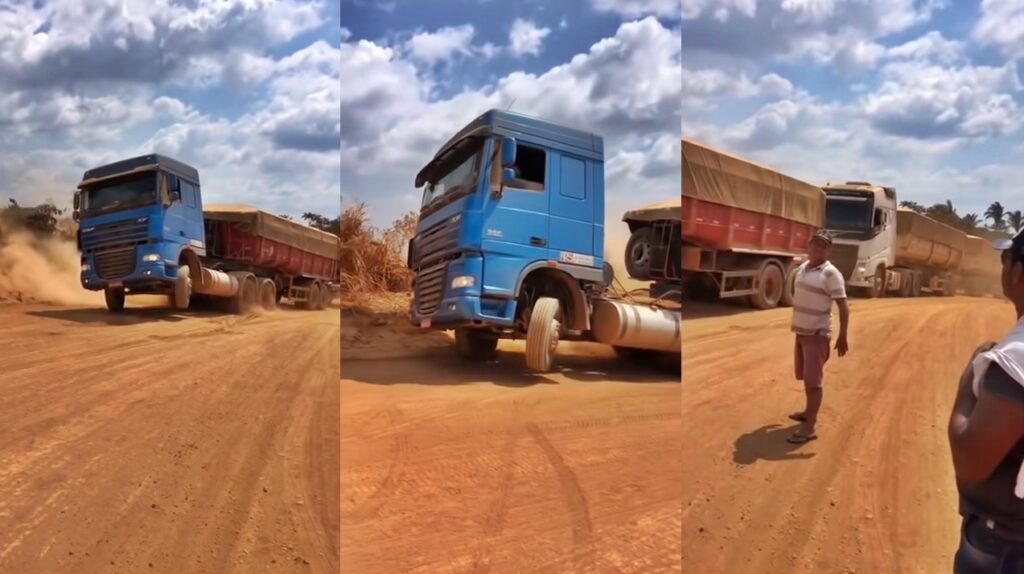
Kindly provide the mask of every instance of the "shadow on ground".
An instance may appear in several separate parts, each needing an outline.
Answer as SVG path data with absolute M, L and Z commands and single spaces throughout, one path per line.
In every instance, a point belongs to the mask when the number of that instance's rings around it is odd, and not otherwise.
M 802 460 L 814 457 L 816 453 L 796 452 L 814 444 L 814 440 L 804 445 L 790 444 L 787 440 L 801 425 L 795 424 L 785 427 L 778 424 L 770 424 L 744 434 L 737 438 L 734 445 L 734 462 L 741 465 L 750 465 L 759 460 L 772 461 Z

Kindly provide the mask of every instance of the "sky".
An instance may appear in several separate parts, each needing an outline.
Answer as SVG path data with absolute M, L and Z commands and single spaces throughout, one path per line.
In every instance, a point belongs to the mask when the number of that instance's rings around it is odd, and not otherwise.
M 899 198 L 927 205 L 952 200 L 959 214 L 983 214 L 992 201 L 1000 201 L 1009 210 L 1024 210 L 1024 138 L 1022 134 L 1024 86 L 1018 67 L 1024 55 L 1024 2 L 1018 0 L 714 0 L 686 0 L 682 26 L 682 125 L 684 135 L 779 169 L 819 186 L 829 181 L 866 180 L 896 187 Z
M 339 0 L 0 0 L 0 134 L 0 203 L 12 198 L 25 206 L 51 199 L 60 206 L 70 206 L 74 189 L 86 169 L 120 159 L 154 152 L 166 154 L 199 169 L 205 203 L 244 203 L 281 214 L 299 216 L 306 210 L 336 217 L 339 209 Z
M 421 191 L 414 188 L 414 176 L 447 139 L 468 122 L 490 108 L 508 109 L 597 133 L 605 138 L 606 224 L 620 226 L 624 209 L 673 197 L 679 193 L 680 60 L 680 10 L 678 0 L 586 0 L 501 2 L 497 0 L 342 0 L 341 179 L 343 204 L 365 203 L 374 226 L 386 227 L 403 214 L 420 209 Z

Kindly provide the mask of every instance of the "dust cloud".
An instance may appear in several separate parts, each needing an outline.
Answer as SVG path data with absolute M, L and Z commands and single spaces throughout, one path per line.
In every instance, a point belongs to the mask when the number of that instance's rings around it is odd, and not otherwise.
M 5 228 L 0 230 L 0 303 L 20 302 L 27 303 L 48 303 L 58 305 L 103 305 L 102 293 L 85 290 L 80 284 L 80 256 L 75 244 L 67 239 L 39 237 L 29 232 L 15 229 Z

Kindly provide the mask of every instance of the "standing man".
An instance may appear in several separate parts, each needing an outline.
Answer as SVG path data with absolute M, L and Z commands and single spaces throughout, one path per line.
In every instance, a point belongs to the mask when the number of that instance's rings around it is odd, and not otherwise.
M 948 431 L 962 515 L 961 540 L 954 561 L 954 574 L 1011 573 L 1024 572 L 1024 230 L 1010 240 L 997 241 L 996 248 L 1002 251 L 1002 288 L 1005 296 L 1013 303 L 1018 321 L 1015 327 L 1000 344 L 987 343 L 978 348 L 961 376 L 949 423 Z
M 796 270 L 793 303 L 792 330 L 795 334 L 795 379 L 803 381 L 806 395 L 806 405 L 803 411 L 790 414 L 791 419 L 801 422 L 800 428 L 786 440 L 794 444 L 803 444 L 815 439 L 817 418 L 823 398 L 822 378 L 824 366 L 830 355 L 832 328 L 831 310 L 833 301 L 838 305 L 840 318 L 840 328 L 835 348 L 841 358 L 849 351 L 847 341 L 849 310 L 846 298 L 844 279 L 838 269 L 828 261 L 833 236 L 823 229 L 814 235 L 809 242 L 808 259 Z

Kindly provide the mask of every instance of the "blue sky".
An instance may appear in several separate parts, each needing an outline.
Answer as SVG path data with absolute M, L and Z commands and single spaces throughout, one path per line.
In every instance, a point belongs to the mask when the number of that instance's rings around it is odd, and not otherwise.
M 384 228 L 404 213 L 419 209 L 420 192 L 412 187 L 415 174 L 445 140 L 468 121 L 490 108 L 507 108 L 594 131 L 605 137 L 608 223 L 618 228 L 623 209 L 679 194 L 679 10 L 677 0 L 576 0 L 563 2 L 475 0 L 439 0 L 435 2 L 346 0 L 342 1 L 342 203 L 366 202 L 373 223 Z
M 329 215 L 338 213 L 339 65 L 339 0 L 126 0 L 114 9 L 107 0 L 0 0 L 0 128 L 9 136 L 0 141 L 0 202 L 13 198 L 26 205 L 50 198 L 63 207 L 69 205 L 72 191 L 86 168 L 130 156 L 157 151 L 194 164 L 200 171 L 205 202 L 239 202 L 295 217 L 308 210 Z
M 1011 1 L 823 0 L 812 2 L 745 2 L 741 0 L 694 0 L 683 18 L 683 134 L 784 170 L 813 183 L 851 179 L 875 181 L 895 186 L 901 198 L 927 204 L 952 200 L 960 213 L 982 214 L 992 201 L 1000 201 L 1009 209 L 1024 209 L 1022 132 L 1024 84 L 1018 65 L 1024 51 L 1024 3 Z

